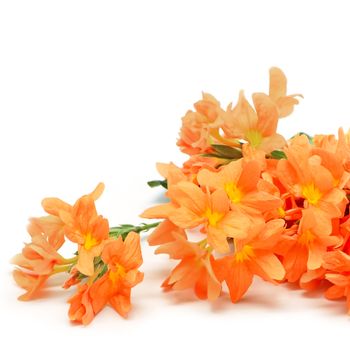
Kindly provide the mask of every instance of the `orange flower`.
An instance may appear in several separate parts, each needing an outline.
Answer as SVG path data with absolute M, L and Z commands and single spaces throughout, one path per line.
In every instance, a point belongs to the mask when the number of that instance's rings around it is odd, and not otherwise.
M 92 302 L 91 298 L 89 294 L 89 285 L 85 284 L 78 286 L 78 292 L 72 297 L 67 301 L 70 305 L 68 314 L 71 321 L 82 323 L 85 325 L 89 324 L 92 321 L 96 314 L 93 309 Z
M 17 298 L 22 301 L 27 301 L 32 299 L 37 296 L 38 292 L 44 285 L 49 276 L 54 273 L 54 269 L 55 267 L 65 263 L 66 261 L 51 245 L 43 235 L 33 235 L 31 243 L 25 245 L 21 254 L 16 255 L 11 262 L 25 270 L 25 271 L 18 269 L 13 272 L 13 276 L 17 284 L 22 288 L 28 291 L 24 294 Z
M 333 284 L 325 293 L 326 298 L 331 299 L 331 300 L 346 297 L 348 313 L 350 314 L 350 256 L 345 253 L 341 251 L 336 251 L 328 253 L 325 257 L 325 261 L 323 265 L 326 269 L 331 270 L 324 277 Z
M 32 273 L 28 273 L 21 270 L 14 270 L 13 273 L 13 277 L 15 281 L 19 286 L 27 291 L 25 294 L 21 295 L 18 299 L 22 301 L 27 301 L 32 299 L 36 296 L 38 292 L 44 285 L 46 281 L 49 277 L 49 275 L 40 275 Z
M 109 236 L 109 225 L 108 220 L 98 215 L 96 209 L 94 201 L 100 196 L 104 188 L 104 184 L 99 184 L 91 194 L 84 196 L 77 200 L 73 207 L 56 198 L 48 198 L 43 200 L 43 206 L 47 212 L 58 216 L 64 224 L 64 231 L 67 238 L 73 242 L 78 243 L 78 261 L 76 266 L 79 271 L 87 276 L 91 276 L 94 272 L 94 258 L 100 255 L 106 240 Z
M 132 288 L 143 280 L 143 273 L 137 270 L 142 263 L 142 258 L 140 244 L 140 238 L 138 234 L 134 232 L 129 232 L 124 242 L 119 235 L 117 240 L 107 243 L 104 248 L 101 256 L 104 263 L 108 265 L 108 270 L 103 277 L 96 281 L 92 296 L 95 299 L 100 300 L 100 304 L 109 303 L 121 316 L 126 317 L 131 307 L 130 297 Z
M 211 253 L 211 248 L 206 246 L 206 240 L 199 243 L 189 242 L 186 237 L 178 235 L 174 240 L 157 248 L 156 253 L 157 254 L 163 253 L 168 254 L 171 259 L 181 259 L 181 261 L 173 270 L 168 278 L 163 282 L 162 287 L 167 290 L 172 289 L 174 290 L 193 289 L 198 298 L 203 299 L 215 300 L 221 294 L 221 285 L 216 276 L 214 270 L 216 268 L 214 256 Z
M 60 218 L 52 215 L 47 216 L 38 218 L 30 218 L 29 223 L 27 229 L 29 233 L 32 237 L 39 235 L 42 235 L 49 243 L 53 248 L 57 250 L 63 245 L 65 240 L 64 237 L 64 224 Z
M 262 93 L 257 93 L 253 94 L 253 99 L 255 111 L 245 98 L 243 91 L 241 91 L 239 97 L 238 103 L 232 110 L 230 105 L 224 116 L 224 123 L 223 128 L 225 135 L 231 138 L 243 139 L 247 141 L 251 147 L 258 150 L 262 150 L 268 153 L 274 150 L 282 148 L 286 143 L 285 139 L 280 135 L 276 133 L 279 113 L 275 103 L 266 95 Z
M 88 325 L 94 318 L 103 308 L 105 306 L 105 302 L 103 297 L 97 297 L 96 290 L 98 284 L 95 283 L 91 285 L 87 284 L 79 285 L 78 288 L 78 292 L 68 300 L 70 307 L 68 313 L 70 320 L 74 322 L 81 323 L 84 325 Z
M 286 77 L 282 71 L 282 70 L 276 67 L 272 67 L 270 70 L 270 79 L 269 92 L 269 96 L 276 104 L 278 108 L 279 117 L 285 117 L 289 115 L 293 112 L 294 106 L 300 102 L 294 97 L 304 97 L 299 94 L 290 95 L 286 96 L 287 86 L 287 81 Z
M 331 173 L 333 177 L 333 184 L 340 189 L 344 188 L 348 184 L 350 184 L 350 167 L 348 170 L 345 163 L 350 160 L 350 148 L 346 145 L 345 136 L 343 130 L 339 128 L 339 141 L 337 141 L 334 135 L 318 135 L 315 139 L 315 145 L 317 146 L 312 149 L 312 154 L 320 156 L 321 160 L 321 164 L 328 169 Z
M 12 259 L 12 263 L 19 266 L 23 268 L 31 271 L 35 274 L 42 275 L 47 275 L 51 274 L 55 265 L 63 263 L 63 258 L 57 252 L 42 236 L 37 235 L 37 236 L 32 237 L 32 243 L 26 244 L 22 251 L 22 253 L 17 255 Z
M 219 172 L 212 172 L 206 169 L 201 170 L 197 177 L 199 184 L 204 187 L 207 186 L 213 190 L 224 189 L 231 202 L 231 207 L 244 213 L 253 216 L 261 216 L 262 213 L 276 209 L 282 206 L 282 202 L 281 199 L 266 192 L 258 190 L 258 184 L 264 181 L 260 178 L 261 168 L 258 161 L 245 162 L 242 160 L 238 160 L 230 163 L 226 166 L 222 167 Z
M 190 182 L 181 182 L 169 188 L 168 195 L 173 202 L 156 206 L 145 211 L 141 216 L 148 218 L 167 218 L 178 227 L 185 229 L 189 229 L 197 227 L 201 225 L 201 232 L 208 234 L 208 243 L 215 249 L 220 252 L 224 253 L 229 251 L 229 246 L 227 242 L 227 237 L 245 237 L 247 228 L 250 224 L 250 220 L 246 216 L 230 211 L 230 202 L 224 190 L 218 190 L 212 193 L 204 193 L 201 188 Z
M 317 215 L 319 219 L 328 219 L 330 224 L 330 219 L 341 217 L 344 212 L 347 201 L 345 192 L 337 187 L 331 172 L 321 164 L 321 159 L 318 155 L 311 156 L 312 148 L 308 140 L 305 135 L 294 138 L 289 147 L 284 150 L 288 159 L 281 159 L 278 164 L 277 168 L 279 179 L 288 191 L 296 197 L 304 199 L 304 207 L 311 207 Z
M 286 272 L 286 277 L 289 282 L 297 282 L 303 274 L 308 270 L 315 270 L 321 267 L 323 261 L 323 257 L 330 246 L 331 248 L 342 241 L 337 237 L 332 235 L 332 228 L 327 221 L 318 218 L 312 209 L 307 209 L 302 211 L 302 216 L 297 234 L 285 237 L 288 242 L 284 242 L 285 251 L 280 251 L 284 255 L 283 262 Z M 304 276 L 304 283 L 306 279 Z
M 234 256 L 226 256 L 218 261 L 220 268 L 217 274 L 220 280 L 225 280 L 230 292 L 230 296 L 233 303 L 239 301 L 249 288 L 253 280 L 254 275 L 259 276 L 265 280 L 274 283 L 283 279 L 285 274 L 285 271 L 280 261 L 274 253 L 274 248 L 280 239 L 281 235 L 284 230 L 284 220 L 276 219 L 263 224 L 258 224 L 250 227 L 247 239 L 234 239 L 235 249 Z
M 220 116 L 223 112 L 218 101 L 214 97 L 209 94 L 203 93 L 203 99 L 194 104 L 195 112 L 189 110 L 182 119 L 182 127 L 180 133 L 180 138 L 177 143 L 177 144 L 183 152 L 191 155 L 201 153 L 205 153 L 210 147 L 210 135 L 213 130 L 217 130 L 221 123 Z

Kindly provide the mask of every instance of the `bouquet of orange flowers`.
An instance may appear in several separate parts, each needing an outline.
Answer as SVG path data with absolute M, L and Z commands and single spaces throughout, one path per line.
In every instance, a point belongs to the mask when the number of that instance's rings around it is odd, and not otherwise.
M 206 93 L 183 118 L 178 143 L 180 150 L 190 156 L 181 168 L 172 163 L 156 165 L 163 180 L 149 181 L 151 187 L 164 186 L 168 202 L 145 210 L 140 217 L 162 221 L 147 224 L 110 227 L 108 221 L 96 212 L 95 203 L 105 187 L 100 183 L 93 192 L 80 198 L 73 206 L 57 198 L 45 198 L 41 204 L 48 215 L 40 218 L 31 218 L 27 229 L 32 239 L 12 261 L 19 267 L 13 274 L 15 281 L 27 291 L 19 300 L 28 300 L 40 295 L 39 291 L 50 276 L 64 271 L 69 276 L 62 288 L 77 286 L 77 293 L 69 299 L 69 319 L 87 325 L 108 303 L 124 318 L 130 309 L 131 288 L 142 281 L 143 273 L 138 270 L 142 262 L 139 234 L 155 228 L 148 238 L 148 244 L 159 246 L 154 253 L 164 253 L 179 262 L 162 284 L 165 290 L 193 289 L 198 298 L 214 300 L 220 296 L 225 281 L 233 304 L 238 302 L 248 290 L 255 275 L 275 285 L 285 282 L 297 283 L 302 289 L 310 290 L 326 284 L 325 296 L 329 299 L 345 298 L 350 312 L 350 134 L 339 129 L 338 136 L 297 134 L 289 140 L 277 133 L 278 120 L 291 114 L 302 95 L 287 95 L 286 77 L 279 68 L 270 68 L 269 94 L 257 93 L 252 94 L 253 107 L 241 90 L 236 106 L 231 104 L 224 110 L 213 96 Z M 66 240 L 76 243 L 77 249 L 72 258 L 64 258 L 58 251 Z

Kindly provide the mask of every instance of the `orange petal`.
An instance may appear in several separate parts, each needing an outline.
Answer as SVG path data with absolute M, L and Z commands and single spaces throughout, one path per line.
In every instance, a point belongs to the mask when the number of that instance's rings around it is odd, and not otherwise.
M 142 263 L 143 262 L 140 243 L 140 235 L 135 232 L 130 232 L 127 236 L 124 242 L 124 250 L 120 260 L 120 264 L 128 270 L 135 269 L 139 267 Z
M 185 207 L 195 213 L 199 215 L 205 211 L 206 197 L 202 190 L 196 185 L 190 182 L 183 181 L 169 188 L 168 192 L 168 196 L 172 199 L 174 203 L 178 204 L 181 207 Z
M 277 149 L 281 149 L 286 145 L 286 141 L 284 137 L 282 135 L 278 134 L 273 134 L 273 135 L 266 137 L 263 138 L 259 148 L 267 153 L 269 153 Z
M 174 224 L 169 220 L 165 220 L 159 224 L 148 237 L 147 240 L 149 245 L 151 246 L 164 244 L 175 240 L 177 236 L 181 236 L 185 238 L 186 238 L 186 234 L 185 231 Z
M 100 182 L 102 183 L 99 183 L 96 187 L 89 195 L 89 197 L 90 195 L 95 202 L 100 196 L 101 196 L 103 192 L 105 187 L 104 183 Z
M 254 261 L 262 270 L 264 274 L 259 274 L 261 273 L 257 271 L 257 275 L 258 274 L 265 280 L 267 275 L 269 279 L 275 280 L 279 280 L 278 281 L 283 279 L 285 275 L 285 270 L 282 264 L 278 258 L 273 254 L 267 254 L 265 255 L 260 255 L 255 258 Z
M 185 207 L 181 207 L 172 212 L 169 216 L 169 218 L 173 223 L 179 227 L 184 229 L 189 228 L 193 228 L 203 223 L 206 219 L 202 216 L 198 216 L 198 214 Z
M 243 138 L 246 132 L 256 128 L 258 120 L 258 116 L 252 107 L 246 99 L 243 91 L 240 91 L 239 98 L 236 106 L 230 111 L 229 109 L 226 113 L 224 117 L 224 124 L 223 128 L 227 136 L 235 138 Z
M 37 292 L 41 289 L 48 278 L 50 276 L 44 275 L 40 276 L 36 275 L 32 275 L 24 272 L 20 270 L 14 270 L 13 273 L 13 277 L 15 281 L 19 286 L 27 291 L 25 294 L 21 295 L 18 299 L 22 301 L 28 301 L 34 298 Z
M 340 287 L 349 287 L 350 285 L 350 277 L 344 275 L 331 273 L 327 273 L 325 276 L 325 278 L 334 284 Z
M 323 262 L 323 255 L 326 253 L 327 249 L 326 247 L 320 244 L 315 243 L 310 246 L 309 250 L 309 254 L 307 264 L 308 269 L 313 270 L 317 269 L 317 268 L 321 267 L 321 266 Z
M 91 250 L 86 250 L 82 245 L 79 250 L 78 261 L 76 267 L 78 271 L 87 276 L 92 276 L 94 272 L 94 254 L 92 254 Z
M 123 317 L 126 318 L 128 313 L 129 312 L 131 308 L 130 295 L 130 290 L 128 290 L 127 293 L 123 294 L 119 294 L 112 296 L 109 300 L 109 302 L 114 309 Z
M 42 206 L 46 212 L 53 215 L 58 216 L 60 211 L 66 211 L 68 212 L 72 210 L 72 206 L 71 206 L 65 202 L 57 198 L 46 198 L 42 200 Z
M 120 235 L 116 240 L 112 240 L 105 245 L 103 249 L 101 257 L 103 261 L 107 264 L 113 264 L 113 260 L 120 261 L 121 257 L 123 254 L 125 248 L 122 237 Z
M 293 96 L 303 97 L 302 95 L 298 94 L 299 95 L 294 95 L 282 97 L 279 98 L 277 102 L 279 113 L 280 118 L 286 117 L 292 113 L 295 105 L 299 104 L 299 101 Z
M 238 302 L 247 291 L 251 284 L 253 280 L 253 275 L 248 268 L 245 263 L 234 263 L 231 267 L 230 271 L 229 271 L 226 279 L 227 287 L 228 285 L 231 301 L 234 303 Z
M 278 111 L 275 104 L 270 97 L 265 94 L 261 93 L 256 93 L 252 96 L 254 104 L 258 117 L 258 121 L 256 129 L 265 137 L 274 135 L 276 132 L 278 120 Z
M 165 204 L 161 204 L 150 208 L 145 210 L 140 216 L 140 217 L 144 218 L 153 219 L 158 218 L 156 219 L 163 218 L 168 218 L 170 215 L 176 208 L 173 203 L 167 203 Z
M 287 90 L 287 80 L 282 70 L 276 67 L 272 67 L 269 72 L 270 76 L 269 91 L 269 96 L 275 101 L 281 97 L 282 97 L 286 96 Z

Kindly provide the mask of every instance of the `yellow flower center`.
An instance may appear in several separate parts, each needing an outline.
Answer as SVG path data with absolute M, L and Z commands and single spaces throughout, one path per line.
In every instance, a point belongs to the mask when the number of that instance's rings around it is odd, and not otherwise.
M 278 213 L 280 217 L 280 218 L 284 218 L 286 215 L 286 214 L 285 210 L 281 207 L 279 208 L 278 209 Z
M 310 183 L 312 184 L 304 185 L 302 188 L 302 196 L 312 205 L 317 205 L 319 201 L 322 197 L 322 194 L 320 190 L 316 187 L 314 183 Z
M 250 259 L 255 256 L 253 248 L 249 245 L 244 245 L 242 249 L 238 252 L 235 253 L 235 258 L 236 262 L 243 262 Z
M 116 264 L 116 270 L 114 271 L 111 270 L 109 273 L 109 277 L 113 284 L 114 284 L 120 279 L 125 277 L 126 273 L 125 269 L 122 265 L 118 264 Z
M 208 220 L 210 226 L 215 227 L 216 227 L 219 221 L 223 218 L 224 214 L 223 213 L 215 212 L 211 212 L 213 211 L 209 208 L 207 208 L 207 209 L 204 214 L 204 215 Z
M 90 250 L 90 249 L 98 244 L 98 241 L 90 234 L 92 233 L 88 233 L 85 237 L 84 247 L 86 250 Z
M 298 242 L 302 245 L 308 246 L 314 241 L 316 237 L 310 230 L 305 230 L 298 238 Z
M 242 194 L 236 184 L 232 183 L 229 183 L 225 184 L 225 190 L 231 201 L 236 204 L 240 202 L 242 198 Z
M 261 143 L 263 139 L 263 137 L 261 133 L 259 131 L 255 130 L 250 130 L 246 132 L 245 136 L 250 145 L 254 148 L 257 148 Z

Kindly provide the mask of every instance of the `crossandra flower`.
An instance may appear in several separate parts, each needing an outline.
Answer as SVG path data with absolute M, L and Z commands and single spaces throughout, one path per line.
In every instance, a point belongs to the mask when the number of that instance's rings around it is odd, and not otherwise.
M 298 230 L 294 235 L 283 236 L 283 242 L 281 245 L 282 249 L 279 251 L 283 256 L 283 264 L 286 270 L 286 279 L 290 282 L 295 282 L 299 280 L 303 274 L 308 271 L 320 268 L 323 262 L 323 257 L 329 248 L 333 247 L 341 243 L 342 240 L 340 236 L 333 235 L 333 228 L 328 223 L 321 220 L 317 220 L 317 216 L 313 210 L 309 208 L 302 211 L 302 216 Z M 304 275 L 304 282 L 306 277 Z
M 105 265 L 100 266 L 100 270 L 97 270 L 93 276 L 85 283 L 81 283 L 78 287 L 77 293 L 68 300 L 70 306 L 68 314 L 71 321 L 85 325 L 89 324 L 100 311 L 108 304 L 112 306 L 121 316 L 126 317 L 131 307 L 131 288 L 143 280 L 143 273 L 137 270 L 142 263 L 139 234 L 132 232 L 127 235 L 125 242 L 120 235 L 117 240 L 109 241 L 104 247 L 101 258 Z
M 108 266 L 108 270 L 105 275 L 95 282 L 94 297 L 112 306 L 121 316 L 126 317 L 131 308 L 131 289 L 143 280 L 143 273 L 138 270 L 143 261 L 142 259 L 139 234 L 132 232 L 127 235 L 125 241 L 120 237 L 116 240 L 110 242 L 105 245 L 101 257 L 104 263 Z
M 169 277 L 163 282 L 162 287 L 166 290 L 174 290 L 193 289 L 198 298 L 205 299 L 214 300 L 218 298 L 221 292 L 221 284 L 218 280 L 215 274 L 215 269 L 217 268 L 214 256 L 211 253 L 212 249 L 207 245 L 206 240 L 197 243 L 188 241 L 186 236 L 179 235 L 175 236 L 173 241 L 164 244 L 157 248 L 156 254 L 169 254 L 170 259 L 181 259 L 180 263 L 172 270 Z
M 272 101 L 270 97 L 262 93 L 257 93 L 253 94 L 253 99 L 255 110 L 253 108 L 245 98 L 243 91 L 241 90 L 237 104 L 233 109 L 230 105 L 223 117 L 224 121 L 223 131 L 224 130 L 226 136 L 230 138 L 242 139 L 248 142 L 251 147 L 258 150 L 262 150 L 268 153 L 276 149 L 280 149 L 286 144 L 286 140 L 280 134 L 276 133 L 279 114 L 276 104 Z
M 188 111 L 182 119 L 182 127 L 180 133 L 180 138 L 177 143 L 177 144 L 184 153 L 190 154 L 205 153 L 210 147 L 210 136 L 212 131 L 218 129 L 222 122 L 221 115 L 223 112 L 218 101 L 214 97 L 209 94 L 203 93 L 203 99 L 194 104 L 195 111 Z
M 261 178 L 261 168 L 258 161 L 250 161 L 246 162 L 242 160 L 238 160 L 230 163 L 226 166 L 221 168 L 219 172 L 215 172 L 205 169 L 201 170 L 197 177 L 199 184 L 204 187 L 207 186 L 214 190 L 224 189 L 230 201 L 231 206 L 233 210 L 241 211 L 243 215 L 249 215 L 255 217 L 262 216 L 263 213 L 281 207 L 282 203 L 281 199 L 267 192 L 258 189 L 259 183 L 264 182 Z
M 209 244 L 219 252 L 225 253 L 229 251 L 229 246 L 227 241 L 227 237 L 245 237 L 247 228 L 250 224 L 250 218 L 230 210 L 230 201 L 225 191 L 222 189 L 217 190 L 212 193 L 206 193 L 198 186 L 190 182 L 181 182 L 169 188 L 168 193 L 171 203 L 163 204 L 146 210 L 141 217 L 152 218 L 166 218 L 179 227 L 185 229 L 195 228 L 201 225 L 201 232 L 207 235 Z
M 343 215 L 347 202 L 345 191 L 339 188 L 332 175 L 332 172 L 323 165 L 321 157 L 316 155 L 312 155 L 312 147 L 305 136 L 299 136 L 294 138 L 290 146 L 284 149 L 288 159 L 281 159 L 278 164 L 277 168 L 279 180 L 284 186 L 289 191 L 297 198 L 304 198 L 304 208 L 312 208 L 319 220 L 328 220 L 328 224 L 331 225 L 331 219 L 335 218 L 339 218 Z
M 29 218 L 29 224 L 27 228 L 28 232 L 32 237 L 40 235 L 47 239 L 50 245 L 57 250 L 63 245 L 65 241 L 64 234 L 64 224 L 60 218 L 52 215 L 36 218 Z
M 268 222 L 250 227 L 247 239 L 234 239 L 235 250 L 233 255 L 227 256 L 218 260 L 218 264 L 219 268 L 217 274 L 220 280 L 225 280 L 229 290 L 231 299 L 234 303 L 240 300 L 247 291 L 252 283 L 254 275 L 256 275 L 267 281 L 274 283 L 283 279 L 285 275 L 284 267 L 274 252 L 274 248 L 281 238 L 281 235 L 284 229 L 284 221 L 280 219 L 276 219 Z
M 328 281 L 332 283 L 332 286 L 328 288 L 325 294 L 326 298 L 333 300 L 345 297 L 347 301 L 347 305 L 348 313 L 350 313 L 350 256 L 342 251 L 335 251 L 329 253 L 325 256 L 323 265 L 327 270 L 325 277 Z
M 31 240 L 13 260 L 16 267 L 13 276 L 17 284 L 26 291 L 19 300 L 28 300 L 38 297 L 48 278 L 58 273 L 67 273 L 62 288 L 77 290 L 69 299 L 68 317 L 72 322 L 87 325 L 108 305 L 123 317 L 127 317 L 131 308 L 131 290 L 144 279 L 139 269 L 143 261 L 141 252 L 140 233 L 155 229 L 146 237 L 149 246 L 157 246 L 155 254 L 166 254 L 177 263 L 162 283 L 162 288 L 167 291 L 192 290 L 199 299 L 215 300 L 225 293 L 226 286 L 232 303 L 240 301 L 249 290 L 255 276 L 273 284 L 294 283 L 304 290 L 314 290 L 321 286 L 327 287 L 325 297 L 329 299 L 345 298 L 350 312 L 350 130 L 346 133 L 341 127 L 336 135 L 311 135 L 301 132 L 288 140 L 278 133 L 278 120 L 291 114 L 303 95 L 287 93 L 287 80 L 282 70 L 274 66 L 270 70 L 269 92 L 252 93 L 252 105 L 241 90 L 236 105 L 230 104 L 225 110 L 212 95 L 205 93 L 184 116 L 177 145 L 187 156 L 182 165 L 158 163 L 156 168 L 163 179 L 148 181 L 149 187 L 162 187 L 166 200 L 144 211 L 140 217 L 162 220 L 138 225 L 126 224 L 110 227 L 108 220 L 98 213 L 95 204 L 105 188 L 101 182 L 90 194 L 82 196 L 72 205 L 57 198 L 46 198 L 41 202 L 47 216 L 31 218 L 27 229 Z M 75 244 L 72 258 L 63 258 L 60 250 L 67 240 Z
M 78 256 L 77 269 L 82 273 L 90 277 L 94 272 L 94 264 L 93 260 L 101 254 L 104 245 L 109 236 L 109 225 L 108 220 L 97 214 L 96 208 L 94 202 L 102 193 L 104 185 L 100 183 L 95 190 L 90 194 L 82 197 L 72 206 L 56 198 L 47 198 L 43 200 L 43 206 L 45 210 L 51 214 L 59 217 L 64 224 L 64 231 L 65 235 L 69 240 L 78 244 Z
M 18 254 L 10 261 L 21 269 L 16 269 L 13 273 L 14 279 L 18 285 L 27 291 L 27 292 L 19 297 L 19 300 L 25 301 L 35 298 L 40 290 L 44 287 L 46 281 L 54 272 L 55 267 L 65 263 L 61 255 L 57 252 L 56 248 L 49 243 L 48 238 L 44 231 L 43 235 L 39 234 L 33 235 L 31 243 L 25 245 L 21 254 Z
M 350 183 L 350 166 L 348 169 L 347 165 L 350 160 L 350 148 L 347 144 L 344 132 L 340 127 L 338 134 L 339 136 L 338 141 L 334 135 L 315 135 L 314 140 L 315 147 L 311 149 L 312 154 L 317 155 L 321 158 L 321 164 L 328 169 L 331 173 L 333 177 L 333 181 L 334 185 L 340 189 L 345 187 L 349 187 Z

